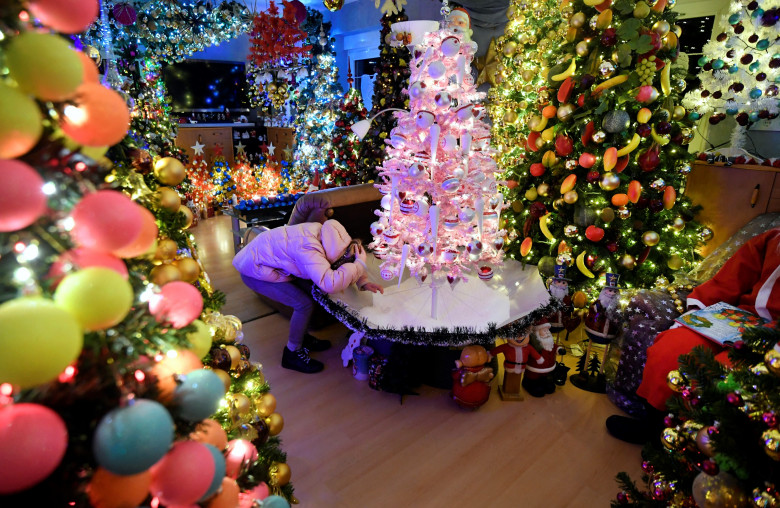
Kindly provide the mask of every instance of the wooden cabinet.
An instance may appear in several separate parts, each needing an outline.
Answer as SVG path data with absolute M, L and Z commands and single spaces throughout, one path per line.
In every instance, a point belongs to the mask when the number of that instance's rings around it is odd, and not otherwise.
M 191 147 L 198 141 L 205 145 L 204 150 L 204 159 L 210 166 L 214 157 L 214 148 L 217 143 L 223 147 L 223 154 L 230 167 L 234 166 L 233 145 L 233 130 L 231 126 L 212 126 L 208 124 L 183 124 L 179 126 L 178 133 L 176 140 L 176 145 L 185 151 L 191 161 L 194 157 L 194 151 Z
M 291 161 L 291 155 L 288 159 L 283 151 L 286 148 L 294 149 L 295 140 L 294 133 L 294 129 L 290 128 L 274 127 L 267 127 L 268 145 L 272 144 L 276 147 L 275 156 L 280 157 L 286 157 L 284 158 Z
M 713 165 L 696 161 L 687 181 L 686 194 L 694 203 L 703 207 L 697 218 L 699 222 L 713 230 L 715 236 L 699 251 L 705 256 L 735 233 L 750 220 L 761 214 L 771 212 L 780 212 L 780 170 L 771 167 L 759 166 L 734 165 L 729 167 Z

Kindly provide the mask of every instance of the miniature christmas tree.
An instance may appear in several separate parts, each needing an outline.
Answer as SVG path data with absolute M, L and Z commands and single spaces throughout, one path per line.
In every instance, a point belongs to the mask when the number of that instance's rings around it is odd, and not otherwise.
M 215 203 L 220 206 L 227 206 L 230 202 L 236 190 L 236 186 L 231 169 L 223 154 L 224 147 L 217 143 L 214 150 L 214 158 L 212 162 L 212 170 L 213 194 Z
M 190 186 L 187 196 L 199 209 L 203 209 L 208 208 L 212 200 L 213 189 L 213 185 L 211 177 L 211 172 L 205 160 L 203 151 L 204 145 L 197 141 L 193 148 L 195 155 L 194 159 L 187 165 L 187 176 Z
M 381 16 L 380 47 L 379 61 L 375 70 L 375 78 L 370 117 L 385 109 L 391 108 L 408 109 L 409 105 L 408 95 L 403 93 L 403 89 L 408 83 L 410 72 L 409 63 L 409 51 L 399 40 L 395 39 L 396 34 L 391 31 L 390 25 L 409 19 L 403 9 L 399 13 Z M 388 114 L 378 116 L 373 122 L 367 136 L 363 139 L 359 154 L 359 181 L 368 181 L 375 178 L 378 169 L 386 157 L 384 140 L 388 138 L 391 130 L 396 124 L 396 118 Z
M 643 451 L 643 487 L 638 487 L 625 472 L 617 476 L 622 489 L 611 506 L 657 507 L 676 506 L 745 506 L 774 507 L 780 503 L 780 434 L 777 427 L 780 405 L 780 328 L 753 327 L 746 330 L 742 341 L 728 352 L 734 368 L 727 368 L 716 361 L 710 349 L 698 348 L 679 358 L 679 370 L 670 372 L 667 378 L 668 386 L 680 394 L 669 402 L 670 413 L 665 419 L 665 427 L 658 441 L 648 444 Z
M 235 159 L 235 163 L 232 173 L 236 186 L 235 193 L 236 199 L 240 200 L 251 199 L 260 195 L 260 187 L 255 168 L 250 163 L 248 159 L 243 145 L 238 145 Z
M 328 163 L 327 158 L 328 154 L 332 148 L 332 143 L 336 117 L 335 111 L 338 107 L 338 101 L 341 91 L 338 81 L 338 72 L 333 54 L 323 53 L 316 57 L 317 63 L 313 70 L 311 79 L 314 86 L 315 96 L 310 100 L 305 112 L 296 119 L 296 146 L 293 169 L 291 174 L 296 186 L 301 186 L 305 183 L 310 181 L 315 173 L 323 174 Z
M 692 266 L 695 247 L 713 233 L 692 221 L 695 210 L 682 194 L 692 158 L 685 147 L 693 135 L 685 110 L 680 104 L 686 70 L 675 65 L 679 27 L 672 25 L 677 16 L 665 0 L 653 3 L 618 1 L 612 6 L 577 0 L 560 9 L 565 21 L 552 33 L 539 26 L 522 32 L 510 32 L 524 13 L 521 2 L 514 3 L 515 21 L 509 23 L 502 54 L 513 56 L 507 71 L 509 81 L 521 83 L 525 74 L 530 84 L 545 80 L 534 103 L 528 103 L 533 115 L 512 115 L 503 103 L 491 108 L 497 129 L 509 129 L 514 122 L 519 133 L 530 132 L 524 140 L 526 155 L 519 165 L 507 166 L 508 199 L 513 204 L 506 227 L 518 239 L 509 246 L 510 256 L 538 265 L 543 276 L 551 276 L 555 265 L 576 263 L 577 269 L 568 272 L 574 286 L 595 294 L 605 272 L 618 273 L 625 287 L 651 287 L 661 275 L 670 278 L 675 271 Z M 546 67 L 541 72 L 513 57 L 522 38 L 536 41 L 537 49 L 546 48 Z M 514 146 L 503 147 L 511 162 Z
M 738 125 L 734 131 L 731 142 L 732 151 L 737 152 L 744 147 L 747 129 L 758 121 L 777 117 L 779 112 L 777 95 L 780 64 L 780 57 L 777 53 L 777 35 L 780 19 L 776 2 L 752 0 L 732 0 L 728 11 L 716 25 L 725 28 L 703 47 L 703 55 L 699 58 L 701 86 L 688 92 L 682 104 L 691 110 L 690 116 L 697 120 L 703 115 L 712 113 L 708 121 L 714 125 L 725 119 L 726 115 L 734 116 Z
M 332 155 L 325 169 L 325 183 L 329 186 L 342 186 L 360 183 L 358 171 L 359 153 L 361 142 L 355 133 L 350 130 L 350 126 L 367 117 L 367 111 L 363 105 L 362 98 L 359 91 L 352 86 L 353 81 L 350 70 L 348 81 L 350 87 L 340 103 L 334 130 Z
M 372 225 L 374 254 L 383 259 L 380 272 L 383 278 L 401 277 L 406 266 L 419 281 L 436 272 L 446 275 L 451 284 L 473 275 L 488 279 L 492 276 L 492 265 L 500 262 L 503 255 L 503 237 L 498 225 L 503 201 L 495 180 L 496 165 L 491 156 L 488 127 L 483 120 L 484 109 L 478 102 L 484 95 L 477 92 L 472 78 L 468 71 L 476 46 L 456 23 L 462 22 L 465 11 L 455 10 L 450 16 L 449 26 L 425 35 L 424 39 L 413 51 L 409 89 L 411 112 L 395 113 L 398 124 L 389 134 L 388 158 L 382 165 L 380 190 L 385 193 L 378 221 Z

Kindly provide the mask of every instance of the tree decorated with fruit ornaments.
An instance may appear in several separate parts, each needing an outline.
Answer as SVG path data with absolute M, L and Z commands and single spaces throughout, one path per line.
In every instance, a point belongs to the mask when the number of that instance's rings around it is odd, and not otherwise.
M 359 178 L 358 168 L 359 164 L 359 152 L 361 145 L 361 141 L 354 132 L 350 131 L 350 126 L 367 117 L 367 111 L 364 106 L 360 92 L 352 86 L 353 80 L 350 72 L 348 79 L 349 89 L 340 102 L 334 129 L 332 155 L 325 169 L 325 184 L 331 186 L 342 186 L 363 183 Z
M 780 58 L 777 34 L 780 21 L 780 7 L 775 1 L 734 0 L 730 4 L 728 14 L 724 14 L 715 26 L 723 28 L 715 37 L 704 46 L 703 53 L 698 62 L 702 69 L 698 76 L 701 81 L 700 87 L 687 93 L 682 104 L 691 111 L 690 115 L 694 120 L 711 113 L 708 120 L 713 126 L 729 116 L 734 116 L 738 126 L 733 133 L 731 141 L 732 151 L 738 151 L 744 147 L 748 129 L 758 121 L 775 118 L 780 112 L 778 105 L 778 81 L 780 77 Z
M 17 3 L 0 6 L 1 50 L 8 71 L 0 83 L 0 163 L 4 184 L 0 189 L 0 362 L 0 493 L 8 506 L 76 506 L 238 504 L 241 484 L 246 496 L 259 499 L 263 474 L 241 471 L 234 476 L 228 468 L 233 459 L 219 447 L 218 434 L 192 435 L 218 409 L 227 387 L 216 371 L 203 369 L 200 358 L 208 358 L 213 336 L 220 340 L 232 333 L 213 317 L 224 299 L 208 285 L 187 229 L 192 218 L 175 189 L 185 177 L 185 166 L 171 157 L 153 158 L 126 136 L 131 118 L 123 97 L 99 83 L 96 65 L 55 31 L 68 34 L 83 31 L 99 12 L 97 0 L 73 0 L 64 11 L 61 2 L 30 2 L 28 12 Z M 251 466 L 264 468 L 270 490 L 293 498 L 278 441 L 269 439 Z M 256 389 L 267 393 L 267 384 Z
M 378 221 L 372 224 L 374 254 L 382 259 L 380 275 L 386 279 L 402 276 L 406 266 L 412 275 L 422 282 L 431 274 L 432 280 L 442 273 L 452 284 L 469 277 L 492 278 L 493 267 L 503 259 L 503 233 L 498 226 L 503 201 L 495 179 L 496 166 L 489 147 L 489 128 L 483 119 L 484 107 L 478 103 L 485 95 L 478 93 L 468 69 L 477 47 L 461 27 L 469 25 L 465 11 L 456 9 L 449 14 L 446 27 L 426 34 L 413 51 L 409 89 L 410 111 L 396 113 L 397 126 L 389 132 L 388 159 L 382 163 L 379 188 L 384 194 Z
M 525 159 L 507 178 L 513 213 L 507 219 L 507 229 L 516 233 L 518 239 L 508 248 L 511 256 L 538 265 L 543 276 L 551 275 L 555 264 L 575 264 L 577 269 L 566 272 L 575 286 L 595 294 L 605 272 L 619 273 L 621 285 L 628 287 L 647 287 L 692 263 L 696 246 L 712 234 L 692 221 L 695 210 L 682 194 L 691 159 L 686 147 L 693 134 L 679 96 L 685 87 L 685 69 L 675 66 L 679 28 L 673 24 L 677 16 L 665 0 L 657 0 L 652 6 L 642 1 L 619 0 L 613 3 L 575 0 L 560 7 L 565 26 L 564 42 L 555 46 L 546 59 L 547 67 L 541 73 L 544 78 L 532 115 L 517 117 L 530 131 L 525 140 Z M 505 123 L 506 111 L 499 106 L 494 109 L 494 117 Z
M 780 329 L 770 326 L 749 328 L 729 352 L 731 367 L 726 367 L 717 361 L 709 349 L 696 348 L 691 353 L 680 357 L 678 370 L 670 372 L 667 378 L 668 385 L 679 394 L 668 403 L 670 411 L 659 441 L 647 445 L 643 451 L 643 486 L 638 485 L 625 473 L 618 474 L 618 481 L 622 489 L 611 506 L 657 507 L 734 506 L 775 507 L 780 504 L 780 374 Z
M 388 13 L 382 16 L 381 23 L 379 51 L 380 50 L 379 60 L 375 69 L 375 75 L 373 96 L 371 100 L 372 106 L 369 116 L 375 115 L 382 110 L 390 108 L 409 109 L 409 96 L 402 92 L 409 82 L 410 71 L 409 62 L 409 51 L 391 28 L 392 24 L 409 20 L 402 8 L 397 14 Z M 359 154 L 358 181 L 368 181 L 374 179 L 378 169 L 387 156 L 384 140 L 388 138 L 391 130 L 396 124 L 396 118 L 392 115 L 380 115 L 372 123 L 367 136 L 363 140 Z

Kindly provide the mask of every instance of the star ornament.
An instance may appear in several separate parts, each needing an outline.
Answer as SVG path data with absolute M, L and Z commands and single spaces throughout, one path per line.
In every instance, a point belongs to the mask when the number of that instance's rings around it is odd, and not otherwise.
M 273 156 L 276 148 L 273 144 L 272 142 L 268 147 L 268 152 L 270 156 Z
M 200 141 L 196 141 L 195 145 L 191 147 L 194 151 L 195 156 L 202 155 L 204 154 L 204 150 L 205 144 L 201 144 Z
M 240 140 L 239 142 L 236 146 L 237 154 L 244 154 L 245 152 L 246 145 L 244 145 Z
M 214 155 L 217 156 L 222 156 L 223 154 L 224 147 L 223 145 L 219 143 L 215 143 L 214 148 Z
M 492 38 L 486 54 L 486 55 L 477 59 L 476 65 L 480 71 L 476 83 L 477 87 L 478 86 L 485 82 L 487 82 L 494 86 L 496 85 L 495 78 L 497 71 L 498 62 L 495 38 Z

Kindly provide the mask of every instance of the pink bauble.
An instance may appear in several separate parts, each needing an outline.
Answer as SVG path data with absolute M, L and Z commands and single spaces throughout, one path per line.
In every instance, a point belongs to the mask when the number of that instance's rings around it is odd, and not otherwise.
M 137 238 L 141 231 L 143 224 L 143 218 L 139 206 L 121 192 L 110 190 L 102 190 L 85 196 L 73 209 L 71 214 L 74 224 L 70 235 L 76 244 L 94 249 L 108 252 L 120 249 L 130 244 Z
M 125 100 L 116 92 L 103 86 L 99 83 L 89 82 L 83 84 L 78 88 L 75 100 L 76 104 L 65 107 L 61 125 L 64 132 L 75 141 L 86 146 L 102 147 L 117 144 L 124 138 L 129 128 L 130 116 Z
M 126 265 L 122 260 L 111 254 L 96 250 L 84 247 L 79 247 L 62 253 L 52 265 L 47 276 L 55 287 L 59 282 L 67 273 L 81 269 L 95 266 L 108 268 L 115 271 L 128 280 L 128 271 Z
M 68 433 L 65 423 L 57 413 L 45 406 L 29 403 L 19 403 L 0 409 L 0 494 L 8 494 L 26 489 L 40 482 L 53 472 L 60 463 L 67 449 Z
M 213 479 L 215 471 L 214 459 L 209 450 L 204 444 L 193 441 L 177 441 L 166 455 L 151 468 L 152 478 L 150 489 L 151 494 L 159 498 L 164 505 L 192 505 L 206 493 Z
M 265 482 L 261 482 L 250 491 L 247 492 L 252 495 L 254 500 L 261 500 L 267 498 L 270 494 L 270 490 L 268 486 Z
M 38 219 L 46 210 L 46 197 L 43 191 L 44 182 L 40 175 L 30 166 L 18 160 L 0 160 L 0 209 L 0 232 L 6 232 L 15 231 L 27 227 Z
M 226 466 L 226 476 L 232 478 L 237 478 L 241 473 L 258 459 L 258 452 L 255 446 L 249 441 L 241 439 L 235 439 L 228 442 L 227 448 L 225 452 Z
M 199 317 L 203 307 L 203 299 L 197 288 L 187 282 L 176 281 L 165 284 L 158 293 L 151 296 L 149 302 L 149 310 L 159 322 L 171 324 L 175 328 L 183 328 Z
M 97 17 L 98 13 L 98 0 L 30 0 L 28 3 L 31 13 L 45 25 L 58 31 L 70 34 L 84 32 Z
M 139 207 L 138 209 L 142 217 L 142 225 L 141 230 L 137 237 L 129 244 L 112 252 L 113 254 L 121 258 L 129 259 L 140 256 L 150 251 L 157 238 L 158 232 L 158 228 L 154 215 L 147 209 L 143 207 Z

